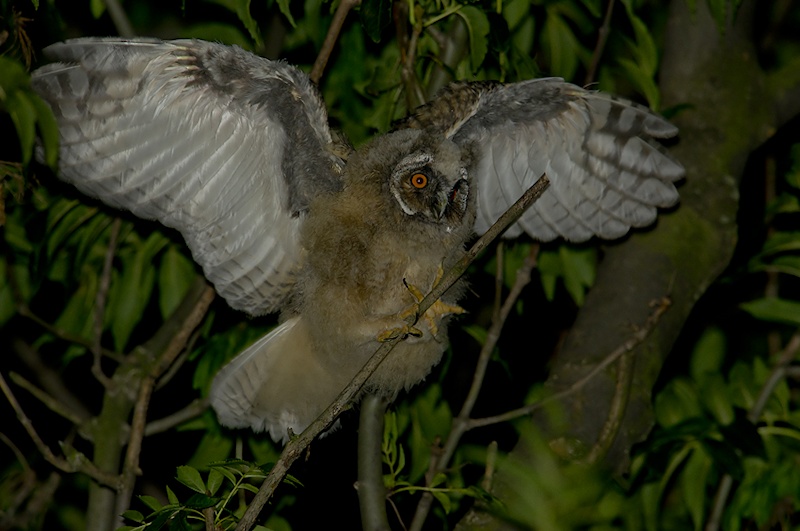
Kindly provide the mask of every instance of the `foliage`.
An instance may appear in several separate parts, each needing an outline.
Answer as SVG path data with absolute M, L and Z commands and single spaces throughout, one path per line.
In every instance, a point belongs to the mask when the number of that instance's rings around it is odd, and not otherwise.
M 495 346 L 475 412 L 487 416 L 518 407 L 529 397 L 539 398 L 547 364 L 595 280 L 595 267 L 604 252 L 595 244 L 511 242 L 473 263 L 468 314 L 451 334 L 453 347 L 431 380 L 405 396 L 387 413 L 382 457 L 389 504 L 399 519 L 408 523 L 423 492 L 436 498 L 430 528 L 450 528 L 475 504 L 524 526 L 541 529 L 698 529 L 716 517 L 725 529 L 793 528 L 799 522 L 800 463 L 797 352 L 789 349 L 800 325 L 800 233 L 795 229 L 800 210 L 800 137 L 790 131 L 760 153 L 769 200 L 764 204 L 759 193 L 741 194 L 742 228 L 737 258 L 693 316 L 653 397 L 657 424 L 648 439 L 633 449 L 630 474 L 620 478 L 583 460 L 582 448 L 567 452 L 543 439 L 533 449 L 534 461 L 522 464 L 504 456 L 527 427 L 519 421 L 467 432 L 446 468 L 432 472 L 431 463 L 454 428 L 480 347 L 489 341 L 495 280 L 506 295 L 532 252 L 539 262 L 531 286 L 516 300 L 500 341 Z M 34 529 L 92 529 L 95 507 L 103 505 L 100 481 L 87 462 L 115 475 L 120 474 L 142 376 L 158 364 L 157 339 L 192 294 L 199 273 L 181 239 L 168 230 L 107 209 L 57 182 L 48 168 L 56 167 L 58 135 L 50 112 L 30 87 L 29 65 L 46 45 L 67 35 L 115 34 L 105 1 L 88 0 L 65 7 L 55 3 L 1 0 L 0 125 L 5 142 L 0 147 L 2 258 L 0 266 L 1 373 L 46 445 L 65 456 L 54 466 L 19 424 L 7 421 L 0 438 L 6 449 L 0 465 L 0 526 Z M 608 21 L 601 0 L 505 0 L 494 2 L 443 0 L 365 0 L 344 27 L 320 85 L 333 122 L 356 144 L 389 128 L 449 78 L 515 80 L 550 74 L 622 94 L 659 109 L 658 66 L 664 47 L 665 2 L 622 0 Z M 216 301 L 173 366 L 159 375 L 144 430 L 138 498 L 124 514 L 130 529 L 199 529 L 211 513 L 215 525 L 230 530 L 241 517 L 268 468 L 254 463 L 275 463 L 280 449 L 260 436 L 221 429 L 212 414 L 193 402 L 205 396 L 217 368 L 274 324 L 271 317 L 247 320 Z M 195 37 L 221 41 L 280 56 L 309 70 L 339 3 L 321 1 L 188 0 L 178 3 L 127 0 L 121 4 L 137 31 L 166 38 Z M 343 429 L 318 442 L 261 518 L 263 529 L 315 528 L 331 519 L 325 508 L 336 507 L 342 528 L 358 526 L 354 495 L 353 418 L 345 416 Z M 797 48 L 797 33 L 776 31 L 781 22 L 796 30 L 800 20 L 796 5 L 783 20 L 763 20 L 764 61 L 779 62 Z M 494 465 L 511 471 L 515 490 L 521 494 L 516 505 L 493 495 L 491 482 Z M 742 2 L 708 1 L 720 29 Z M 99 448 L 117 449 L 115 467 L 99 461 Z M 519 348 L 534 336 L 538 339 L 537 357 Z M 3 403 L 3 419 L 16 412 Z

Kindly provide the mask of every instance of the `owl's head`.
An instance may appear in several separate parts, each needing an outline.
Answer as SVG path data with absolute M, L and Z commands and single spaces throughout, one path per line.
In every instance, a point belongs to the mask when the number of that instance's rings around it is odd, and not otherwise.
M 468 208 L 469 188 L 467 168 L 462 158 L 462 150 L 456 144 L 444 139 L 404 131 L 393 134 L 400 140 L 399 145 L 405 145 L 405 149 L 399 151 L 389 178 L 388 187 L 395 201 L 404 214 L 420 221 L 442 225 L 449 230 L 462 225 Z

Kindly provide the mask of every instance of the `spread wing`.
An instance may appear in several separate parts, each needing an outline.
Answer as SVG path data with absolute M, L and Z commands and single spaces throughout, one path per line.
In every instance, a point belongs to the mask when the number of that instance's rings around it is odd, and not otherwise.
M 486 82 L 453 84 L 409 120 L 408 127 L 437 128 L 458 144 L 470 147 L 475 159 L 472 171 L 473 186 L 478 189 L 475 231 L 483 234 L 543 173 L 549 177 L 550 187 L 505 234 L 510 238 L 526 231 L 534 239 L 548 241 L 560 236 L 578 242 L 597 236 L 608 239 L 620 237 L 632 227 L 643 227 L 655 221 L 658 207 L 670 207 L 679 200 L 674 182 L 685 176 L 683 166 L 659 148 L 653 139 L 669 138 L 677 134 L 678 129 L 643 106 L 604 94 L 586 90 L 554 77 L 505 85 Z
M 60 176 L 88 195 L 144 218 L 155 219 L 180 231 L 205 275 L 232 307 L 254 314 L 276 311 L 292 288 L 294 270 L 302 253 L 297 234 L 310 201 L 318 194 L 339 190 L 342 161 L 332 154 L 326 111 L 319 95 L 303 72 L 283 63 L 262 59 L 239 48 L 192 40 L 175 41 L 104 39 L 89 38 L 57 43 L 46 49 L 46 54 L 57 61 L 38 70 L 32 76 L 34 89 L 51 105 L 61 129 Z

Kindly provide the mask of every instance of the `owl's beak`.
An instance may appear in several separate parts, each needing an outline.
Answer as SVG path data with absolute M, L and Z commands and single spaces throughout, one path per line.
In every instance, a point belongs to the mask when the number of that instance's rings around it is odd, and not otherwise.
M 461 221 L 466 210 L 469 187 L 468 182 L 464 179 L 459 179 L 448 193 L 440 196 L 438 212 L 438 219 L 444 218 L 450 221 Z

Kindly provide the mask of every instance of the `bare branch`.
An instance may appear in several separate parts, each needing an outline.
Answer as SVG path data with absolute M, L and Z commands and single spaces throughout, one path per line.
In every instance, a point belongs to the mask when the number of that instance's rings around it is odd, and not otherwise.
M 131 24 L 119 0 L 104 0 L 110 16 L 120 36 L 125 37 L 134 37 L 135 33 Z
M 102 338 L 105 309 L 111 278 L 113 261 L 116 251 L 117 239 L 119 235 L 121 224 L 121 218 L 115 218 L 110 231 L 109 240 L 104 259 L 103 267 L 95 300 L 93 331 L 94 336 L 91 350 L 93 355 L 92 373 L 103 386 L 107 388 L 111 385 L 111 379 L 103 373 L 101 364 L 102 352 Z
M 598 66 L 607 41 L 608 36 L 610 32 L 611 19 L 613 12 L 615 0 L 608 0 L 608 2 L 602 25 L 598 32 L 598 39 L 594 49 L 590 64 L 584 81 L 584 85 L 588 85 L 594 82 L 597 75 Z
M 196 417 L 204 412 L 208 407 L 208 399 L 196 399 L 184 408 L 166 417 L 151 422 L 146 425 L 144 433 L 145 437 L 164 432 L 186 421 Z
M 539 245 L 533 245 L 521 268 L 517 271 L 515 283 L 502 306 L 496 305 L 495 313 L 484 344 L 481 350 L 473 377 L 473 381 L 458 416 L 453 421 L 452 427 L 441 453 L 436 457 L 432 456 L 432 465 L 426 478 L 426 483 L 429 487 L 435 475 L 445 469 L 455 451 L 462 436 L 470 427 L 470 416 L 481 390 L 487 367 L 501 334 L 502 329 L 510 313 L 517 301 L 522 291 L 530 283 L 532 270 L 536 266 L 539 249 Z M 410 529 L 414 531 L 421 530 L 431 506 L 433 498 L 432 494 L 426 492 L 422 496 L 416 510 Z M 496 281 L 498 293 L 502 288 L 502 261 L 498 260 Z
M 323 74 L 328 61 L 345 20 L 350 10 L 360 4 L 360 0 L 342 0 L 337 9 L 332 20 L 327 34 L 309 75 L 310 79 L 316 84 L 318 84 Z
M 79 427 L 84 421 L 88 420 L 88 417 L 82 417 L 78 414 L 70 409 L 61 401 L 51 396 L 47 393 L 38 388 L 32 383 L 22 376 L 12 371 L 9 375 L 12 381 L 20 387 L 26 390 L 41 402 L 49 409 Z
M 548 404 L 566 397 L 578 391 L 609 365 L 631 350 L 646 339 L 654 329 L 663 314 L 669 307 L 671 303 L 669 297 L 664 297 L 659 301 L 644 325 L 639 329 L 625 342 L 607 356 L 582 378 L 567 388 L 538 402 L 495 416 L 469 420 L 469 429 L 480 427 L 507 421 L 530 414 Z
M 33 441 L 37 448 L 47 461 L 60 470 L 69 473 L 82 472 L 102 484 L 114 488 L 118 483 L 118 477 L 104 472 L 96 467 L 81 454 L 74 454 L 69 461 L 63 458 L 56 456 L 40 437 L 11 390 L 1 372 L 0 374 L 0 388 L 15 412 L 20 422 Z

